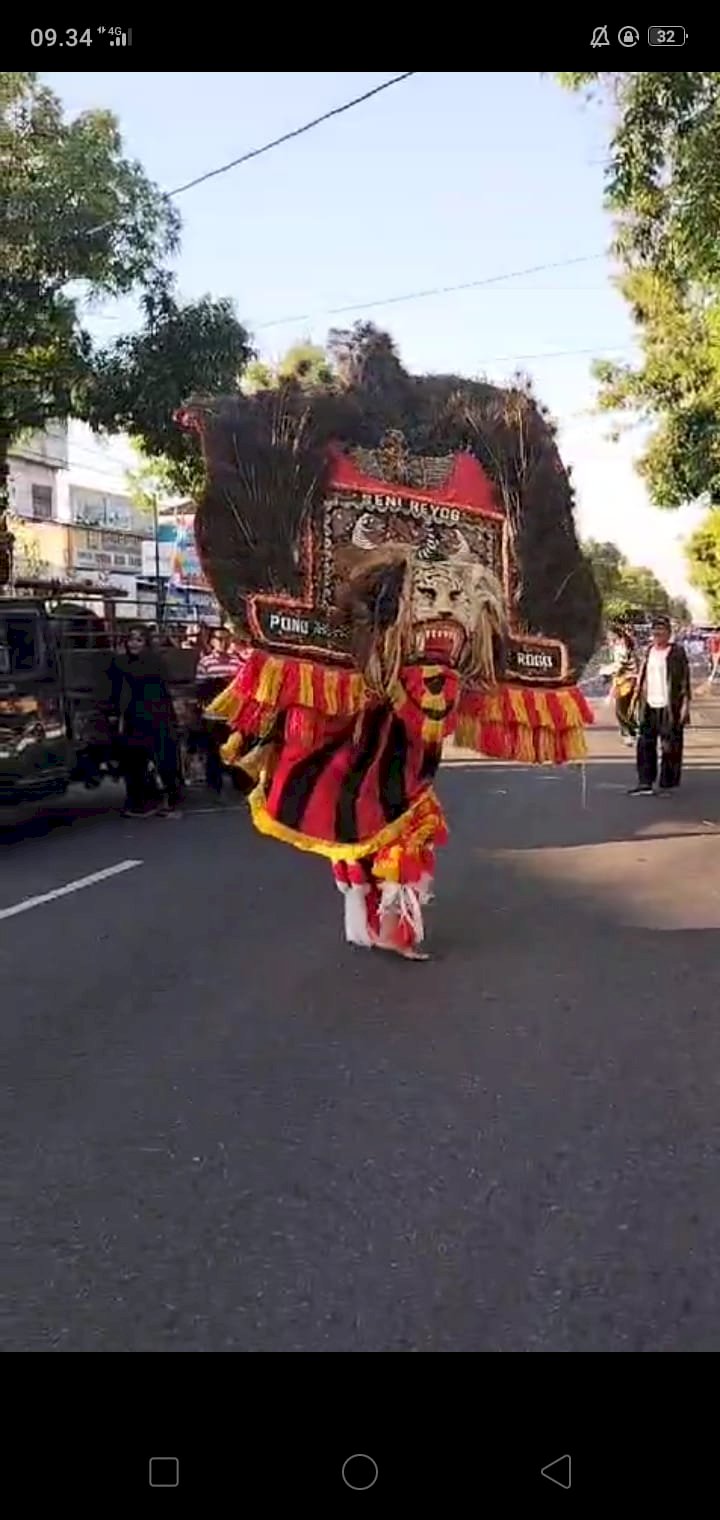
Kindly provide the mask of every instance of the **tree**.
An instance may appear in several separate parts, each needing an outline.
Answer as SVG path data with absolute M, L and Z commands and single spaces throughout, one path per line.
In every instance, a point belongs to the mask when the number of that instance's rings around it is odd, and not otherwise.
M 126 483 L 129 497 L 133 505 L 140 511 L 149 515 L 154 513 L 164 501 L 179 494 L 176 488 L 172 463 L 165 458 L 149 456 L 136 440 L 137 465 L 126 473 Z
M 280 360 L 275 365 L 260 359 L 253 360 L 248 366 L 244 376 L 244 389 L 250 393 L 265 389 L 271 389 L 289 381 L 295 381 L 304 389 L 332 389 L 336 382 L 336 375 L 324 349 L 307 339 L 291 346 Z
M 614 101 L 615 118 L 607 176 L 607 204 L 616 217 L 616 250 L 623 270 L 618 283 L 632 310 L 643 352 L 639 365 L 596 364 L 602 408 L 630 412 L 653 423 L 653 433 L 640 465 L 654 504 L 671 509 L 696 498 L 720 504 L 720 134 L 720 74 L 695 72 L 577 73 L 557 76 L 572 88 L 600 92 Z
M 673 509 L 695 499 L 720 504 L 720 291 L 717 299 L 702 296 L 696 291 L 684 295 L 664 278 L 648 271 L 634 270 L 620 281 L 625 296 L 632 301 L 635 318 L 639 325 L 644 358 L 639 367 L 597 361 L 593 369 L 600 383 L 600 408 L 629 412 L 651 423 L 654 429 L 637 467 L 656 506 Z
M 583 551 L 591 565 L 597 585 L 603 600 L 614 593 L 619 583 L 623 557 L 618 547 L 612 542 L 600 542 L 590 539 L 583 544 Z
M 589 540 L 583 546 L 583 551 L 592 568 L 602 598 L 605 618 L 608 622 L 621 621 L 628 616 L 640 612 L 665 612 L 684 622 L 689 620 L 689 610 L 682 599 L 675 599 L 675 612 L 668 592 L 650 568 L 632 566 L 614 543 Z M 678 607 L 683 615 L 679 616 Z
M 685 551 L 689 567 L 689 575 L 691 584 L 704 594 L 712 619 L 720 622 L 720 510 L 715 509 L 707 513 L 703 521 L 687 542 Z
M 139 442 L 144 453 L 156 463 L 170 492 L 196 496 L 203 479 L 202 459 L 196 435 L 177 427 L 175 411 L 193 394 L 212 396 L 236 390 L 241 375 L 253 353 L 247 331 L 237 319 L 230 299 L 213 300 L 207 296 L 183 306 L 176 300 L 169 277 L 157 274 L 142 298 L 145 323 L 139 332 L 125 335 L 94 355 L 79 391 L 77 413 L 97 431 L 124 431 Z
M 681 625 L 690 625 L 693 621 L 692 611 L 688 602 L 684 597 L 670 597 L 668 610 L 671 617 L 675 622 Z
M 179 220 L 168 200 L 146 177 L 140 165 L 124 157 L 116 119 L 106 111 L 86 112 L 70 122 L 64 120 L 60 100 L 31 73 L 0 73 L 0 516 L 7 505 L 8 449 L 21 432 L 40 428 L 51 418 L 71 415 L 76 390 L 86 377 L 91 358 L 91 340 L 81 321 L 78 283 L 84 296 L 120 295 L 146 283 L 177 244 Z
M 643 566 L 637 567 L 624 563 L 621 568 L 618 591 L 635 606 L 641 607 L 649 612 L 668 612 L 670 604 L 669 594 L 652 570 Z

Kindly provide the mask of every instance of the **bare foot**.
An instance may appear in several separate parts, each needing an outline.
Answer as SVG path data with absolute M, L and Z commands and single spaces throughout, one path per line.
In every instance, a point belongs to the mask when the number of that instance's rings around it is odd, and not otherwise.
M 430 960 L 429 953 L 420 951 L 412 947 L 400 947 L 394 944 L 377 939 L 373 940 L 373 947 L 384 951 L 388 951 L 408 960 L 421 962 Z

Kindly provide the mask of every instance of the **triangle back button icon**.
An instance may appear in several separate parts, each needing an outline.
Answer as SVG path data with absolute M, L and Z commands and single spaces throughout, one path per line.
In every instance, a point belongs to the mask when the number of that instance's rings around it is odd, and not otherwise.
M 571 1456 L 566 1454 L 541 1469 L 541 1475 L 550 1481 L 567 1490 L 571 1488 Z

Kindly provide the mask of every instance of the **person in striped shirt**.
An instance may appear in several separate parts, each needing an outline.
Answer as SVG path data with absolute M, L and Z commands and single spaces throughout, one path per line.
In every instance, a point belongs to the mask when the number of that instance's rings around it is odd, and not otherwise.
M 230 631 L 226 628 L 218 628 L 212 632 L 207 650 L 199 659 L 196 671 L 196 685 L 199 702 L 203 712 L 214 699 L 234 678 L 242 664 L 242 656 L 238 648 L 233 643 Z M 215 719 L 206 719 L 203 726 L 206 785 L 220 796 L 222 792 L 224 772 L 219 750 L 229 735 L 227 727 Z

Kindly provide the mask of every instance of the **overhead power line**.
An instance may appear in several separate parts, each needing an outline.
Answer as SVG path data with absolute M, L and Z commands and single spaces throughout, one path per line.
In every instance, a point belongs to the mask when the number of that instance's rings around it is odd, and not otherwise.
M 504 281 L 601 260 L 606 256 L 604 251 L 589 255 L 584 255 L 504 272 L 479 279 L 455 284 L 416 290 L 370 301 L 354 303 L 273 319 L 259 323 L 247 322 L 254 333 L 277 327 L 315 320 L 321 317 L 336 316 L 448 294 L 458 293 L 498 285 Z M 115 320 L 114 314 L 90 313 L 89 320 Z M 540 293 L 544 289 L 550 292 L 558 287 L 540 287 Z M 566 287 L 570 291 L 580 287 Z
M 592 355 L 596 357 L 601 357 L 628 352 L 632 346 L 627 344 L 609 348 L 598 345 L 587 348 L 578 348 L 522 354 L 495 355 L 478 359 L 478 364 L 507 363 L 517 363 L 569 357 L 576 357 Z
M 592 285 L 572 285 L 562 286 L 558 285 L 514 286 L 505 290 L 499 289 L 496 293 L 512 295 L 530 293 L 537 294 L 569 295 L 584 294 L 599 294 L 605 291 L 607 287 L 601 284 Z M 109 312 L 90 312 L 86 314 L 87 320 L 109 322 L 119 322 L 123 320 L 120 314 Z M 304 318 L 288 318 L 288 322 L 307 320 Z M 269 326 L 275 324 L 267 323 L 258 326 Z
M 234 159 L 165 192 L 166 200 L 175 197 L 207 181 L 256 158 L 289 141 L 296 139 L 327 121 L 343 114 L 400 83 L 413 77 L 417 71 L 406 71 L 391 78 L 358 96 L 259 146 L 246 152 Z M 90 235 L 97 235 L 114 224 L 111 220 L 90 229 Z
M 413 77 L 416 71 L 408 71 L 394 76 L 385 82 L 289 131 L 258 147 L 248 151 L 238 157 L 187 182 L 167 192 L 168 197 L 173 197 L 183 193 L 210 179 L 263 155 L 275 148 L 306 133 L 327 121 L 343 114 L 398 84 Z
M 364 302 L 346 304 L 310 313 L 299 314 L 253 324 L 254 330 L 258 331 L 302 321 L 308 321 L 321 316 L 333 316 L 385 306 L 486 287 L 508 280 L 556 269 L 597 261 L 607 256 L 604 251 L 589 255 L 585 255 L 523 268 L 457 284 L 421 289 Z

